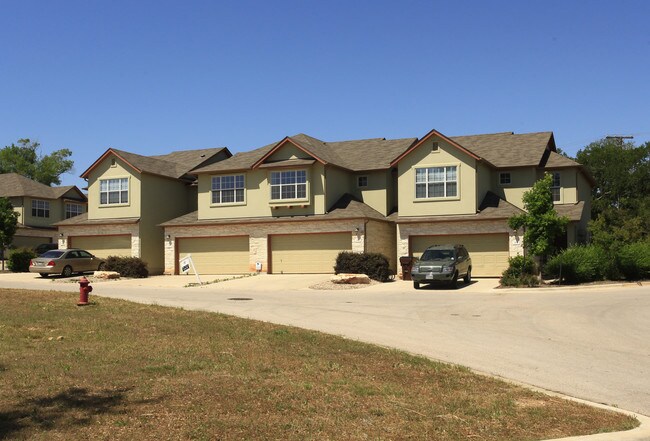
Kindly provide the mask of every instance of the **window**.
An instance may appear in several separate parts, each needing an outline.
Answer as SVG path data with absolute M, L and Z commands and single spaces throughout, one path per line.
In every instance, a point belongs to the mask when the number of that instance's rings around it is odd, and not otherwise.
M 416 169 L 416 198 L 420 199 L 429 198 L 449 198 L 458 197 L 457 166 L 440 167 L 420 168 Z
M 79 215 L 83 213 L 83 205 L 79 204 L 71 203 L 66 203 L 65 206 L 65 217 L 66 219 Z
M 510 172 L 503 172 L 499 174 L 499 181 L 500 185 L 510 185 L 511 183 L 511 176 Z
M 357 186 L 361 188 L 362 187 L 367 187 L 368 185 L 368 177 L 366 176 L 358 176 L 357 181 Z
M 118 178 L 116 179 L 110 179 L 100 180 L 100 205 L 122 204 L 126 204 L 129 202 L 128 193 L 128 178 Z
M 212 184 L 211 188 L 212 194 L 212 204 L 244 203 L 244 175 L 232 175 L 230 176 L 220 176 L 212 177 Z
M 50 218 L 50 206 L 49 201 L 39 200 L 32 200 L 32 217 Z
M 437 142 L 433 142 L 432 147 L 432 152 L 438 152 L 439 150 L 439 143 Z
M 552 181 L 551 190 L 552 194 L 553 202 L 558 202 L 561 200 L 560 195 L 560 173 L 558 172 L 553 172 L 552 175 Z
M 307 199 L 307 195 L 306 170 L 298 170 L 296 171 L 291 171 L 271 172 L 271 200 Z

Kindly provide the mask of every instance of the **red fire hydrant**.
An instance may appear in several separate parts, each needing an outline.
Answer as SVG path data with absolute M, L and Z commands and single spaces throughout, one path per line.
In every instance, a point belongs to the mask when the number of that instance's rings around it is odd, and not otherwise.
M 89 304 L 88 299 L 89 294 L 93 289 L 88 280 L 84 275 L 79 279 L 80 291 L 80 297 L 77 306 L 84 306 Z

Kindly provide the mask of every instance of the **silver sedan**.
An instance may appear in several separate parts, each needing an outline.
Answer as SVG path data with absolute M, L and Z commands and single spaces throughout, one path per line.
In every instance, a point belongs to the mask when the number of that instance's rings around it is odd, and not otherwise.
M 103 269 L 105 265 L 105 260 L 94 256 L 90 253 L 84 250 L 78 249 L 68 249 L 64 250 L 50 250 L 36 258 L 32 259 L 30 263 L 29 271 L 35 273 L 39 273 L 42 277 L 46 277 L 51 274 L 59 274 L 65 277 L 69 277 L 74 273 L 80 273 L 94 271 Z

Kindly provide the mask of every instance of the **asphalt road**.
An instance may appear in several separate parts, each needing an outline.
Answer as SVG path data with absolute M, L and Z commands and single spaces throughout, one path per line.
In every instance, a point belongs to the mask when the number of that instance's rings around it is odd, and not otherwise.
M 601 287 L 510 290 L 492 290 L 494 282 L 482 281 L 455 291 L 440 289 L 414 291 L 408 282 L 399 282 L 346 291 L 317 291 L 304 288 L 318 279 L 277 276 L 260 276 L 195 288 L 167 288 L 160 286 L 130 286 L 114 282 L 96 284 L 93 294 L 150 303 L 213 311 L 327 332 L 399 349 L 466 366 L 478 371 L 595 402 L 603 403 L 650 416 L 650 287 L 633 284 Z M 16 281 L 0 273 L 0 287 L 12 287 L 75 290 L 77 286 L 31 279 Z

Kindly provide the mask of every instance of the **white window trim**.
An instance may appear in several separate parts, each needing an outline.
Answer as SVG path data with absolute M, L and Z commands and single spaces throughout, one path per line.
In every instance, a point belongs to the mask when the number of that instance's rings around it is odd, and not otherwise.
M 512 173 L 509 171 L 502 171 L 504 172 L 499 172 L 498 177 L 498 185 L 502 187 L 508 187 L 513 185 L 512 182 Z M 508 183 L 502 183 L 501 180 L 501 176 L 506 174 L 509 175 L 510 182 Z
M 42 219 L 46 219 L 50 218 L 51 212 L 50 202 L 46 200 L 40 199 L 31 199 L 31 217 L 36 218 Z M 37 210 L 42 210 L 45 216 L 39 216 L 34 214 L 34 210 L 39 211 Z M 42 203 L 42 208 L 38 207 L 39 203 Z
M 75 217 L 84 213 L 84 205 L 79 203 L 71 202 L 65 202 L 64 207 L 64 215 L 65 219 L 69 219 L 70 218 Z M 74 216 L 68 216 L 68 213 L 71 213 L 71 210 L 68 210 L 68 208 L 74 206 L 79 208 L 79 213 L 72 215 Z
M 357 179 L 357 188 L 368 188 L 369 186 L 369 176 L 367 175 L 358 175 L 356 181 Z M 366 180 L 366 185 L 361 186 L 359 182 L 361 178 L 365 178 Z
M 121 207 L 130 206 L 132 199 L 131 185 L 131 180 L 130 176 L 116 176 L 103 178 L 98 179 L 98 190 L 99 196 L 98 201 L 98 205 L 100 208 L 117 207 Z M 122 179 L 127 179 L 127 192 L 128 202 L 124 203 L 121 202 L 117 203 L 109 203 L 107 195 L 107 203 L 103 204 L 101 202 L 101 181 L 118 180 Z M 109 193 L 108 191 L 105 193 Z
M 437 164 L 423 165 L 419 164 L 412 167 L 413 177 L 412 190 L 413 188 L 413 202 L 447 201 L 457 201 L 461 199 L 461 163 L 446 163 L 444 164 Z M 457 195 L 450 197 L 438 197 L 418 198 L 416 197 L 417 193 L 416 187 L 417 181 L 417 169 L 421 169 L 445 167 L 452 167 L 456 166 L 456 181 Z
M 269 203 L 272 205 L 280 205 L 294 202 L 298 202 L 301 205 L 310 204 L 310 174 L 308 169 L 299 168 L 301 169 L 289 169 L 275 170 L 269 171 L 267 179 L 268 179 L 268 185 L 269 189 L 268 191 Z M 279 185 L 272 185 L 272 177 L 273 173 L 291 172 L 291 171 L 295 172 L 304 171 L 305 173 L 305 193 L 306 197 L 302 198 L 282 199 L 272 199 L 272 188 Z
M 242 173 L 236 173 L 238 174 L 216 175 L 210 177 L 210 206 L 213 207 L 239 206 L 246 205 L 247 203 L 247 195 L 246 178 L 246 174 Z M 222 190 L 212 190 L 213 178 L 222 178 L 230 176 L 234 177 L 236 183 L 236 176 L 243 176 L 243 201 L 223 202 L 212 202 L 212 196 L 214 191 L 224 191 Z M 238 189 L 235 186 L 234 190 Z
M 551 171 L 552 178 L 551 188 L 550 186 L 552 193 L 554 189 L 558 189 L 558 192 L 559 196 L 558 200 L 553 200 L 554 205 L 555 204 L 561 204 L 563 199 L 562 184 L 562 176 L 560 172 L 558 171 Z M 555 174 L 559 174 L 559 181 L 560 181 L 558 186 L 554 186 L 553 184 Z

